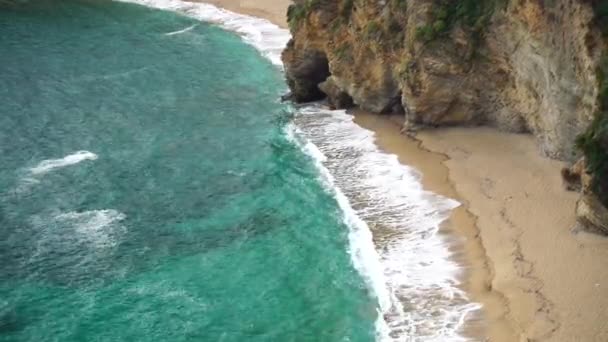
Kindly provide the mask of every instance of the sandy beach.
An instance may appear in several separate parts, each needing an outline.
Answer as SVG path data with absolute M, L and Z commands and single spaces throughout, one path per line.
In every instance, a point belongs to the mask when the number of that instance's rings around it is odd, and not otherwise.
M 522 341 L 608 341 L 608 331 L 605 323 L 608 318 L 608 272 L 601 261 L 608 257 L 608 239 L 572 230 L 576 226 L 574 211 L 577 194 L 563 190 L 559 170 L 565 164 L 541 157 L 533 136 L 502 133 L 490 128 L 451 128 L 422 132 L 417 136 L 424 148 L 447 155 L 448 159 L 444 163 L 449 171 L 449 179 L 471 213 L 477 217 L 477 225 L 492 273 L 492 288 L 502 294 L 507 302 L 508 318 Z
M 472 299 L 483 304 L 483 314 L 471 321 L 465 333 L 477 339 L 484 337 L 491 341 L 608 342 L 608 269 L 603 262 L 608 259 L 608 239 L 574 230 L 575 225 L 574 208 L 578 195 L 563 190 L 559 171 L 563 163 L 541 157 L 533 136 L 503 133 L 491 128 L 446 128 L 419 132 L 415 140 L 400 134 L 400 118 L 356 113 L 355 120 L 360 125 L 375 132 L 378 146 L 399 156 L 400 161 L 421 171 L 425 188 L 436 193 L 459 200 L 462 204 L 443 227 L 444 233 L 462 237 L 453 247 L 458 262 L 465 267 L 464 286 Z M 233 11 L 266 18 L 285 28 L 285 13 L 290 0 L 212 0 L 205 1 Z
M 375 132 L 379 146 L 388 152 L 397 154 L 402 162 L 422 171 L 424 186 L 434 192 L 457 199 L 465 205 L 456 210 L 444 229 L 465 235 L 462 263 L 468 266 L 466 287 L 472 298 L 484 304 L 482 327 L 490 341 L 608 341 L 608 336 L 605 321 L 608 317 L 608 301 L 606 297 L 608 282 L 608 273 L 600 260 L 608 256 L 608 239 L 574 230 L 575 224 L 574 208 L 578 195 L 563 190 L 559 171 L 563 163 L 541 157 L 533 136 L 503 133 L 491 128 L 450 128 L 430 130 L 418 133 L 415 140 L 399 134 L 401 118 L 356 113 L 356 123 Z

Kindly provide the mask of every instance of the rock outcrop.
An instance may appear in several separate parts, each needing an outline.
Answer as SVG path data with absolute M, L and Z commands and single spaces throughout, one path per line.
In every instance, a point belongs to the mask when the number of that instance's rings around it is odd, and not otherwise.
M 532 133 L 537 139 L 541 150 L 546 156 L 573 162 L 584 153 L 588 160 L 586 172 L 593 173 L 592 183 L 581 192 L 594 193 L 599 202 L 608 205 L 608 180 L 608 129 L 606 125 L 608 90 L 601 68 L 606 50 L 608 19 L 608 2 L 600 0 L 379 0 L 295 0 L 287 15 L 293 37 L 283 55 L 287 79 L 296 100 L 316 100 L 327 96 L 332 107 L 341 108 L 354 104 L 365 110 L 380 113 L 404 113 L 404 128 L 411 129 L 427 126 L 450 125 L 491 125 L 507 131 Z M 591 133 L 591 122 L 601 121 Z

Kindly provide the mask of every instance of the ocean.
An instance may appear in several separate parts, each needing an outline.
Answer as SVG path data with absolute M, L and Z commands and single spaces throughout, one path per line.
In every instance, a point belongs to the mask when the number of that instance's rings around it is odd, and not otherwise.
M 418 173 L 376 147 L 373 133 L 356 125 L 345 111 L 330 111 L 318 103 L 297 108 L 279 101 L 285 91 L 279 55 L 290 34 L 265 20 L 224 11 L 210 5 L 171 0 L 120 2 L 73 0 L 24 1 L 0 9 L 0 91 L 3 101 L 0 117 L 0 341 L 464 341 L 461 331 L 468 314 L 480 308 L 458 287 L 460 271 L 438 229 L 458 202 L 424 191 Z

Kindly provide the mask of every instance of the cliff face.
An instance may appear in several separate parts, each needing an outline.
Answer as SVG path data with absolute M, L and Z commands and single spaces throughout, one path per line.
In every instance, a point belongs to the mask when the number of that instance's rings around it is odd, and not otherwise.
M 531 133 L 536 136 L 542 151 L 549 157 L 573 161 L 584 151 L 589 162 L 589 154 L 597 154 L 594 159 L 606 158 L 608 130 L 605 120 L 593 132 L 587 131 L 591 123 L 605 116 L 601 97 L 608 93 L 601 70 L 606 41 L 602 26 L 608 21 L 608 2 L 601 0 L 357 0 L 296 0 L 289 10 L 288 18 L 293 37 L 283 55 L 288 83 L 296 101 L 316 100 L 327 96 L 331 106 L 342 108 L 355 104 L 366 110 L 381 113 L 404 113 L 404 128 L 412 131 L 421 126 L 487 124 L 509 131 Z M 588 166 L 586 170 L 596 175 L 585 189 L 586 193 L 598 195 L 599 180 L 608 178 L 606 160 Z M 574 143 L 585 132 L 592 138 Z M 586 150 L 581 142 L 595 141 Z M 606 205 L 608 199 L 600 195 Z

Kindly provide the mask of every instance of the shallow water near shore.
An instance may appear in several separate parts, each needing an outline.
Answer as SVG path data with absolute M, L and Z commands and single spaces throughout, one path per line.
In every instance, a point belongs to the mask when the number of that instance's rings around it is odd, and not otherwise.
M 371 132 L 358 128 L 347 114 L 312 106 L 296 112 L 276 100 L 284 91 L 279 54 L 289 34 L 264 20 L 229 13 L 205 4 L 187 4 L 167 0 L 136 2 L 180 12 L 186 16 L 123 3 L 80 1 L 45 1 L 0 11 L 1 45 L 14 52 L 0 57 L 0 91 L 7 100 L 0 116 L 0 223 L 3 227 L 0 241 L 0 340 L 182 340 L 457 341 L 467 313 L 476 308 L 457 287 L 457 269 L 436 229 L 456 202 L 422 191 L 416 171 L 400 165 L 394 157 L 375 149 Z M 211 21 L 240 34 L 229 33 L 199 20 Z
M 164 340 L 332 340 L 371 341 L 375 335 L 376 303 L 347 255 L 347 232 L 338 207 L 317 180 L 317 171 L 302 152 L 286 138 L 283 128 L 288 119 L 285 107 L 276 101 L 284 88 L 279 70 L 234 34 L 191 19 L 130 4 L 60 1 L 26 5 L 2 12 L 0 46 L 11 53 L 0 56 L 0 90 L 5 100 L 0 117 L 1 166 L 0 311 L 0 341 Z

